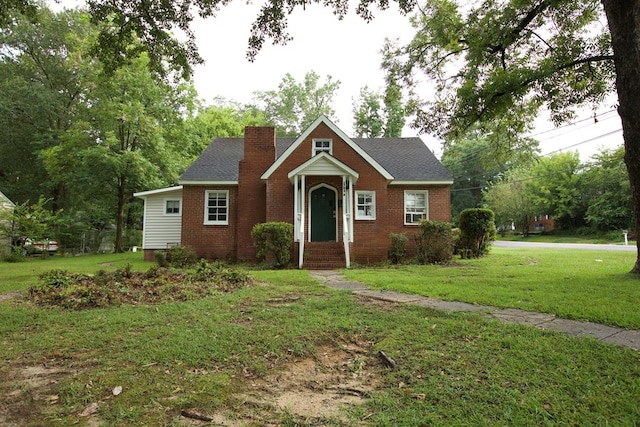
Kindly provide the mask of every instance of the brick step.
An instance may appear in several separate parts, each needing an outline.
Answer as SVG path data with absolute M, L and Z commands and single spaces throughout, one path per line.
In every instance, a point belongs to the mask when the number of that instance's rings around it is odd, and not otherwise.
M 344 268 L 346 264 L 343 244 L 339 242 L 309 242 L 305 244 L 304 251 L 304 260 L 303 267 L 307 269 L 331 269 Z

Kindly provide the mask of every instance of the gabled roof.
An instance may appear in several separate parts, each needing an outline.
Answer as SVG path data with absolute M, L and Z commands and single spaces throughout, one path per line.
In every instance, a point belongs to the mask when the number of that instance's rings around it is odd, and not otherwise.
M 278 157 L 271 167 L 270 166 L 261 177 L 263 179 L 268 179 L 272 173 L 280 167 L 280 166 L 310 134 L 320 123 L 324 123 L 328 127 L 335 133 L 349 146 L 353 149 L 384 177 L 389 180 L 393 179 L 393 176 L 386 171 L 382 166 L 365 151 L 364 151 L 356 144 L 349 137 L 324 115 L 321 115 L 290 145 L 282 155 Z
M 453 184 L 452 176 L 419 137 L 405 138 L 349 138 L 329 121 L 324 122 L 342 138 L 346 138 L 357 152 L 384 171 L 383 176 L 389 176 L 392 184 Z M 180 178 L 179 184 L 237 184 L 239 177 L 239 163 L 244 155 L 244 138 L 218 138 L 213 140 L 202 154 L 185 172 Z M 298 138 L 276 138 L 276 161 L 265 174 L 269 173 L 276 164 L 282 163 L 282 159 L 295 149 L 309 133 Z M 316 127 L 312 125 L 308 130 Z
M 410 138 L 353 138 L 353 141 L 371 156 L 377 160 L 394 178 L 394 183 L 421 182 L 425 182 L 445 184 L 453 184 L 453 178 L 451 174 L 442 164 L 419 137 Z

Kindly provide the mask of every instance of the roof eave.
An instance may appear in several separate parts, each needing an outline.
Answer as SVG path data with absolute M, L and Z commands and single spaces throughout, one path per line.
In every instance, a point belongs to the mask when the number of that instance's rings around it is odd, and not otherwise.
M 181 185 L 198 186 L 222 185 L 227 185 L 231 186 L 234 185 L 238 185 L 238 180 L 180 180 L 179 182 Z
M 180 185 L 177 185 L 179 186 L 168 187 L 159 189 L 151 190 L 140 192 L 133 193 L 133 196 L 136 197 L 144 198 L 148 196 L 155 195 L 178 190 L 182 190 L 184 186 Z
M 452 185 L 454 180 L 394 180 L 389 183 L 391 185 Z

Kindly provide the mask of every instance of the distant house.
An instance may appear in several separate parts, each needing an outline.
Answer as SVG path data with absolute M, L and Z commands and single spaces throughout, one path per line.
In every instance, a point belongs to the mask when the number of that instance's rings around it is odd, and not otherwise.
M 539 215 L 535 216 L 533 220 L 529 224 L 529 232 L 531 233 L 552 232 L 555 228 L 555 222 L 552 216 L 548 214 L 544 215 Z
M 13 210 L 15 205 L 11 200 L 0 191 L 0 221 L 7 221 L 4 214 Z M 9 236 L 2 232 L 9 224 L 5 223 L 1 224 L 0 231 L 0 247 L 8 246 L 11 242 Z
M 385 260 L 390 246 L 390 232 L 407 233 L 411 241 L 421 219 L 450 221 L 450 189 L 453 177 L 419 138 L 351 138 L 322 115 L 297 138 L 276 138 L 275 127 L 246 127 L 244 138 L 219 138 L 214 140 L 180 178 L 179 186 L 143 192 L 134 195 L 145 200 L 143 242 L 145 259 L 152 260 L 154 251 L 179 243 L 193 247 L 199 257 L 247 261 L 254 261 L 256 253 L 252 243 L 251 230 L 255 224 L 273 221 L 284 221 L 294 225 L 294 260 L 300 268 L 332 268 L 349 266 L 352 261 L 365 264 Z

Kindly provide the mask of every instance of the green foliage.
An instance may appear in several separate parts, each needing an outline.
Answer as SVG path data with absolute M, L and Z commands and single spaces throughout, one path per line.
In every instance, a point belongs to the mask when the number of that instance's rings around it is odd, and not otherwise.
M 504 147 L 488 136 L 482 134 L 481 130 L 474 130 L 469 132 L 468 138 L 460 140 L 446 146 L 443 152 L 441 161 L 453 175 L 454 182 L 451 188 L 451 202 L 452 216 L 456 221 L 461 211 L 467 208 L 477 208 L 483 206 L 483 192 L 489 186 L 495 183 L 509 170 L 519 166 L 526 166 L 536 159 L 537 142 L 531 140 L 516 147 L 512 146 Z M 502 134 L 496 131 L 497 135 Z
M 618 233 L 623 229 L 632 229 L 635 221 L 628 173 L 624 164 L 624 149 L 621 147 L 614 150 L 605 150 L 593 156 L 584 173 L 585 190 L 587 208 L 585 218 L 588 224 L 601 231 L 614 230 Z
M 154 251 L 154 260 L 159 267 L 187 268 L 193 266 L 198 262 L 198 258 L 193 247 L 181 245 L 175 245 L 166 250 L 158 250 Z
M 482 2 L 470 7 L 462 2 L 453 0 L 428 0 L 414 20 L 417 35 L 405 47 L 389 46 L 385 49 L 385 67 L 389 74 L 411 89 L 421 75 L 436 84 L 436 96 L 428 100 L 420 99 L 420 91 L 414 91 L 411 104 L 417 116 L 415 125 L 425 132 L 437 133 L 451 140 L 477 122 L 502 121 L 508 133 L 521 134 L 537 109 L 544 104 L 555 122 L 566 121 L 573 117 L 572 107 L 602 102 L 603 95 L 613 90 L 611 83 L 614 77 L 609 29 L 599 23 L 605 17 L 599 1 L 591 0 L 544 2 L 539 5 L 521 1 Z
M 402 95 L 398 86 L 394 84 L 388 85 L 385 95 L 372 91 L 366 86 L 361 88 L 359 99 L 353 102 L 353 109 L 354 133 L 356 137 L 361 137 L 374 138 L 382 136 L 387 137 L 400 137 L 405 123 L 405 114 L 402 102 Z
M 494 213 L 490 209 L 478 208 L 470 208 L 461 212 L 459 218 L 459 225 L 460 235 L 457 247 L 462 258 L 477 258 L 488 254 L 491 242 L 495 240 L 496 230 L 494 220 Z
M 168 254 L 166 250 L 155 250 L 154 253 L 154 260 L 159 267 L 168 267 L 169 263 L 168 258 Z
M 167 257 L 170 267 L 179 268 L 185 268 L 193 266 L 197 263 L 198 259 L 197 255 L 194 249 L 190 246 L 180 245 L 169 247 Z
M 285 222 L 268 222 L 254 225 L 251 233 L 253 240 L 254 246 L 257 250 L 256 256 L 260 259 L 265 259 L 271 256 L 274 260 L 274 266 L 278 268 L 284 267 L 288 264 L 290 259 L 293 240 L 293 225 Z
M 58 224 L 60 212 L 53 214 L 49 205 L 52 200 L 48 200 L 41 196 L 36 203 L 30 205 L 29 201 L 14 206 L 13 209 L 0 211 L 0 236 L 9 236 L 14 243 L 21 238 L 27 237 L 36 240 L 48 238 L 53 239 L 56 235 L 56 229 Z
M 523 234 L 527 234 L 529 224 L 534 217 L 538 213 L 526 186 L 526 181 L 529 177 L 528 169 L 523 168 L 516 168 L 509 171 L 501 178 L 489 186 L 484 193 L 484 203 L 495 213 L 495 221 L 498 227 L 502 230 L 510 230 L 513 223 L 517 229 L 521 230 Z
M 359 99 L 353 103 L 353 111 L 354 133 L 355 137 L 362 137 L 373 138 L 381 136 L 383 128 L 383 120 L 380 109 L 381 109 L 380 95 L 372 91 L 366 86 L 360 89 Z
M 420 222 L 420 232 L 416 236 L 416 249 L 418 262 L 424 264 L 446 264 L 452 261 L 454 250 L 454 241 L 452 227 L 451 223 L 436 221 L 425 220 Z
M 277 90 L 263 91 L 254 91 L 254 96 L 259 103 L 260 108 L 264 111 L 267 121 L 276 126 L 279 136 L 297 136 L 322 114 L 330 118 L 335 114 L 332 104 L 336 92 L 340 85 L 340 81 L 334 81 L 331 76 L 327 76 L 325 82 L 319 86 L 320 76 L 314 70 L 306 73 L 302 82 L 298 83 L 291 74 L 287 73 L 280 83 Z
M 389 253 L 389 258 L 393 264 L 399 264 L 403 259 L 405 255 L 406 251 L 406 245 L 409 238 L 403 233 L 394 233 L 390 233 L 391 247 Z
M 536 209 L 536 214 L 551 214 L 559 227 L 573 227 L 581 225 L 584 220 L 584 215 L 586 210 L 585 199 L 582 195 L 584 185 L 581 172 L 582 166 L 577 152 L 565 152 L 539 158 L 528 170 L 530 178 L 525 183 L 526 189 Z

